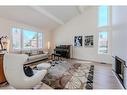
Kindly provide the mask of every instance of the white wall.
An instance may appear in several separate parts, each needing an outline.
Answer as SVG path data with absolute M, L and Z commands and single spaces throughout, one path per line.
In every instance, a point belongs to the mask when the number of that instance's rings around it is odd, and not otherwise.
M 113 44 L 112 45 L 112 54 L 113 56 L 117 56 L 126 61 L 126 65 L 127 63 L 127 6 L 116 6 L 112 8 L 112 37 L 113 35 L 112 40 Z M 124 78 L 125 78 L 124 82 L 126 89 L 127 87 L 127 71 L 125 68 Z
M 110 41 L 109 42 L 110 47 L 109 48 L 109 54 L 105 55 L 99 55 L 98 52 L 98 32 L 101 31 L 97 28 L 98 12 L 98 8 L 96 7 L 92 7 L 89 9 L 85 10 L 85 12 L 81 15 L 80 15 L 77 17 L 73 19 L 72 20 L 55 31 L 54 32 L 54 37 L 53 42 L 55 42 L 52 46 L 64 44 L 69 44 L 73 45 L 74 43 L 74 36 L 77 36 L 94 35 L 94 47 L 87 48 L 83 47 L 73 47 L 73 58 L 81 59 L 86 60 L 98 61 L 101 62 L 112 63 L 111 56 L 111 39 L 109 36 Z M 110 31 L 109 34 L 111 34 Z
M 1 18 L 0 19 L 0 37 L 3 36 L 7 35 L 11 41 L 12 37 L 11 39 L 12 35 L 11 37 L 11 31 L 12 27 L 22 28 L 31 30 L 39 32 L 43 32 L 44 34 L 44 50 L 47 50 L 47 42 L 51 40 L 50 37 L 50 32 L 46 31 L 45 30 L 36 28 L 33 26 L 26 25 L 21 23 L 9 20 Z M 10 52 L 12 49 L 12 44 L 10 41 Z
M 112 39 L 113 43 L 112 45 L 113 49 L 113 53 L 112 51 L 113 56 L 117 56 L 121 58 L 127 62 L 127 6 L 116 6 L 112 8 L 112 14 L 113 12 L 112 17 L 112 23 L 113 31 L 112 33 L 113 37 L 113 41 Z

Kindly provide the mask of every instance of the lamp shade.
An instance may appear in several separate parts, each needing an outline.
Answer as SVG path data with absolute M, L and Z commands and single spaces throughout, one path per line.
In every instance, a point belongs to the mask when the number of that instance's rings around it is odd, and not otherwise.
M 48 49 L 50 49 L 50 42 L 48 40 Z

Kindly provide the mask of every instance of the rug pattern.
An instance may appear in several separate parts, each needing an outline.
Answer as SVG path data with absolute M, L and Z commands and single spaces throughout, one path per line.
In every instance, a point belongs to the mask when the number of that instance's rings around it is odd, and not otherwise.
M 51 67 L 46 75 L 42 81 L 43 82 L 51 87 L 55 89 L 86 89 L 87 80 L 88 74 L 89 76 L 90 65 L 88 65 L 81 63 L 70 63 L 69 61 L 69 63 L 65 61 L 61 61 L 63 62 L 59 62 L 59 64 L 55 64 L 57 65 Z

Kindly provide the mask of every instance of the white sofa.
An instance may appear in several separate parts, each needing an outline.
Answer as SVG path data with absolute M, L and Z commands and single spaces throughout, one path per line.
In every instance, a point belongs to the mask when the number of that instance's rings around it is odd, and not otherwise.
M 29 56 L 27 62 L 30 63 L 41 60 L 49 58 L 48 57 L 48 53 L 43 53 L 45 54 L 40 54 Z
M 12 53 L 23 54 L 27 54 L 28 56 L 27 62 L 30 63 L 35 62 L 41 60 L 47 59 L 48 57 L 48 52 L 44 52 L 44 50 L 43 53 L 38 52 L 43 50 L 19 50 L 21 51 L 15 51 Z

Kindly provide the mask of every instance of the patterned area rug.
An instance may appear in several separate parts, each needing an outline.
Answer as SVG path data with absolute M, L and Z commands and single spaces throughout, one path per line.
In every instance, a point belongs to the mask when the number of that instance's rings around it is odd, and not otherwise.
M 86 88 L 87 78 L 89 74 L 90 66 L 91 65 L 87 65 L 82 63 L 69 63 L 65 61 L 60 61 L 56 62 L 59 63 L 54 65 L 56 66 L 52 66 L 49 70 L 47 74 L 42 81 L 43 82 L 51 87 L 55 89 L 86 89 L 85 86 Z

